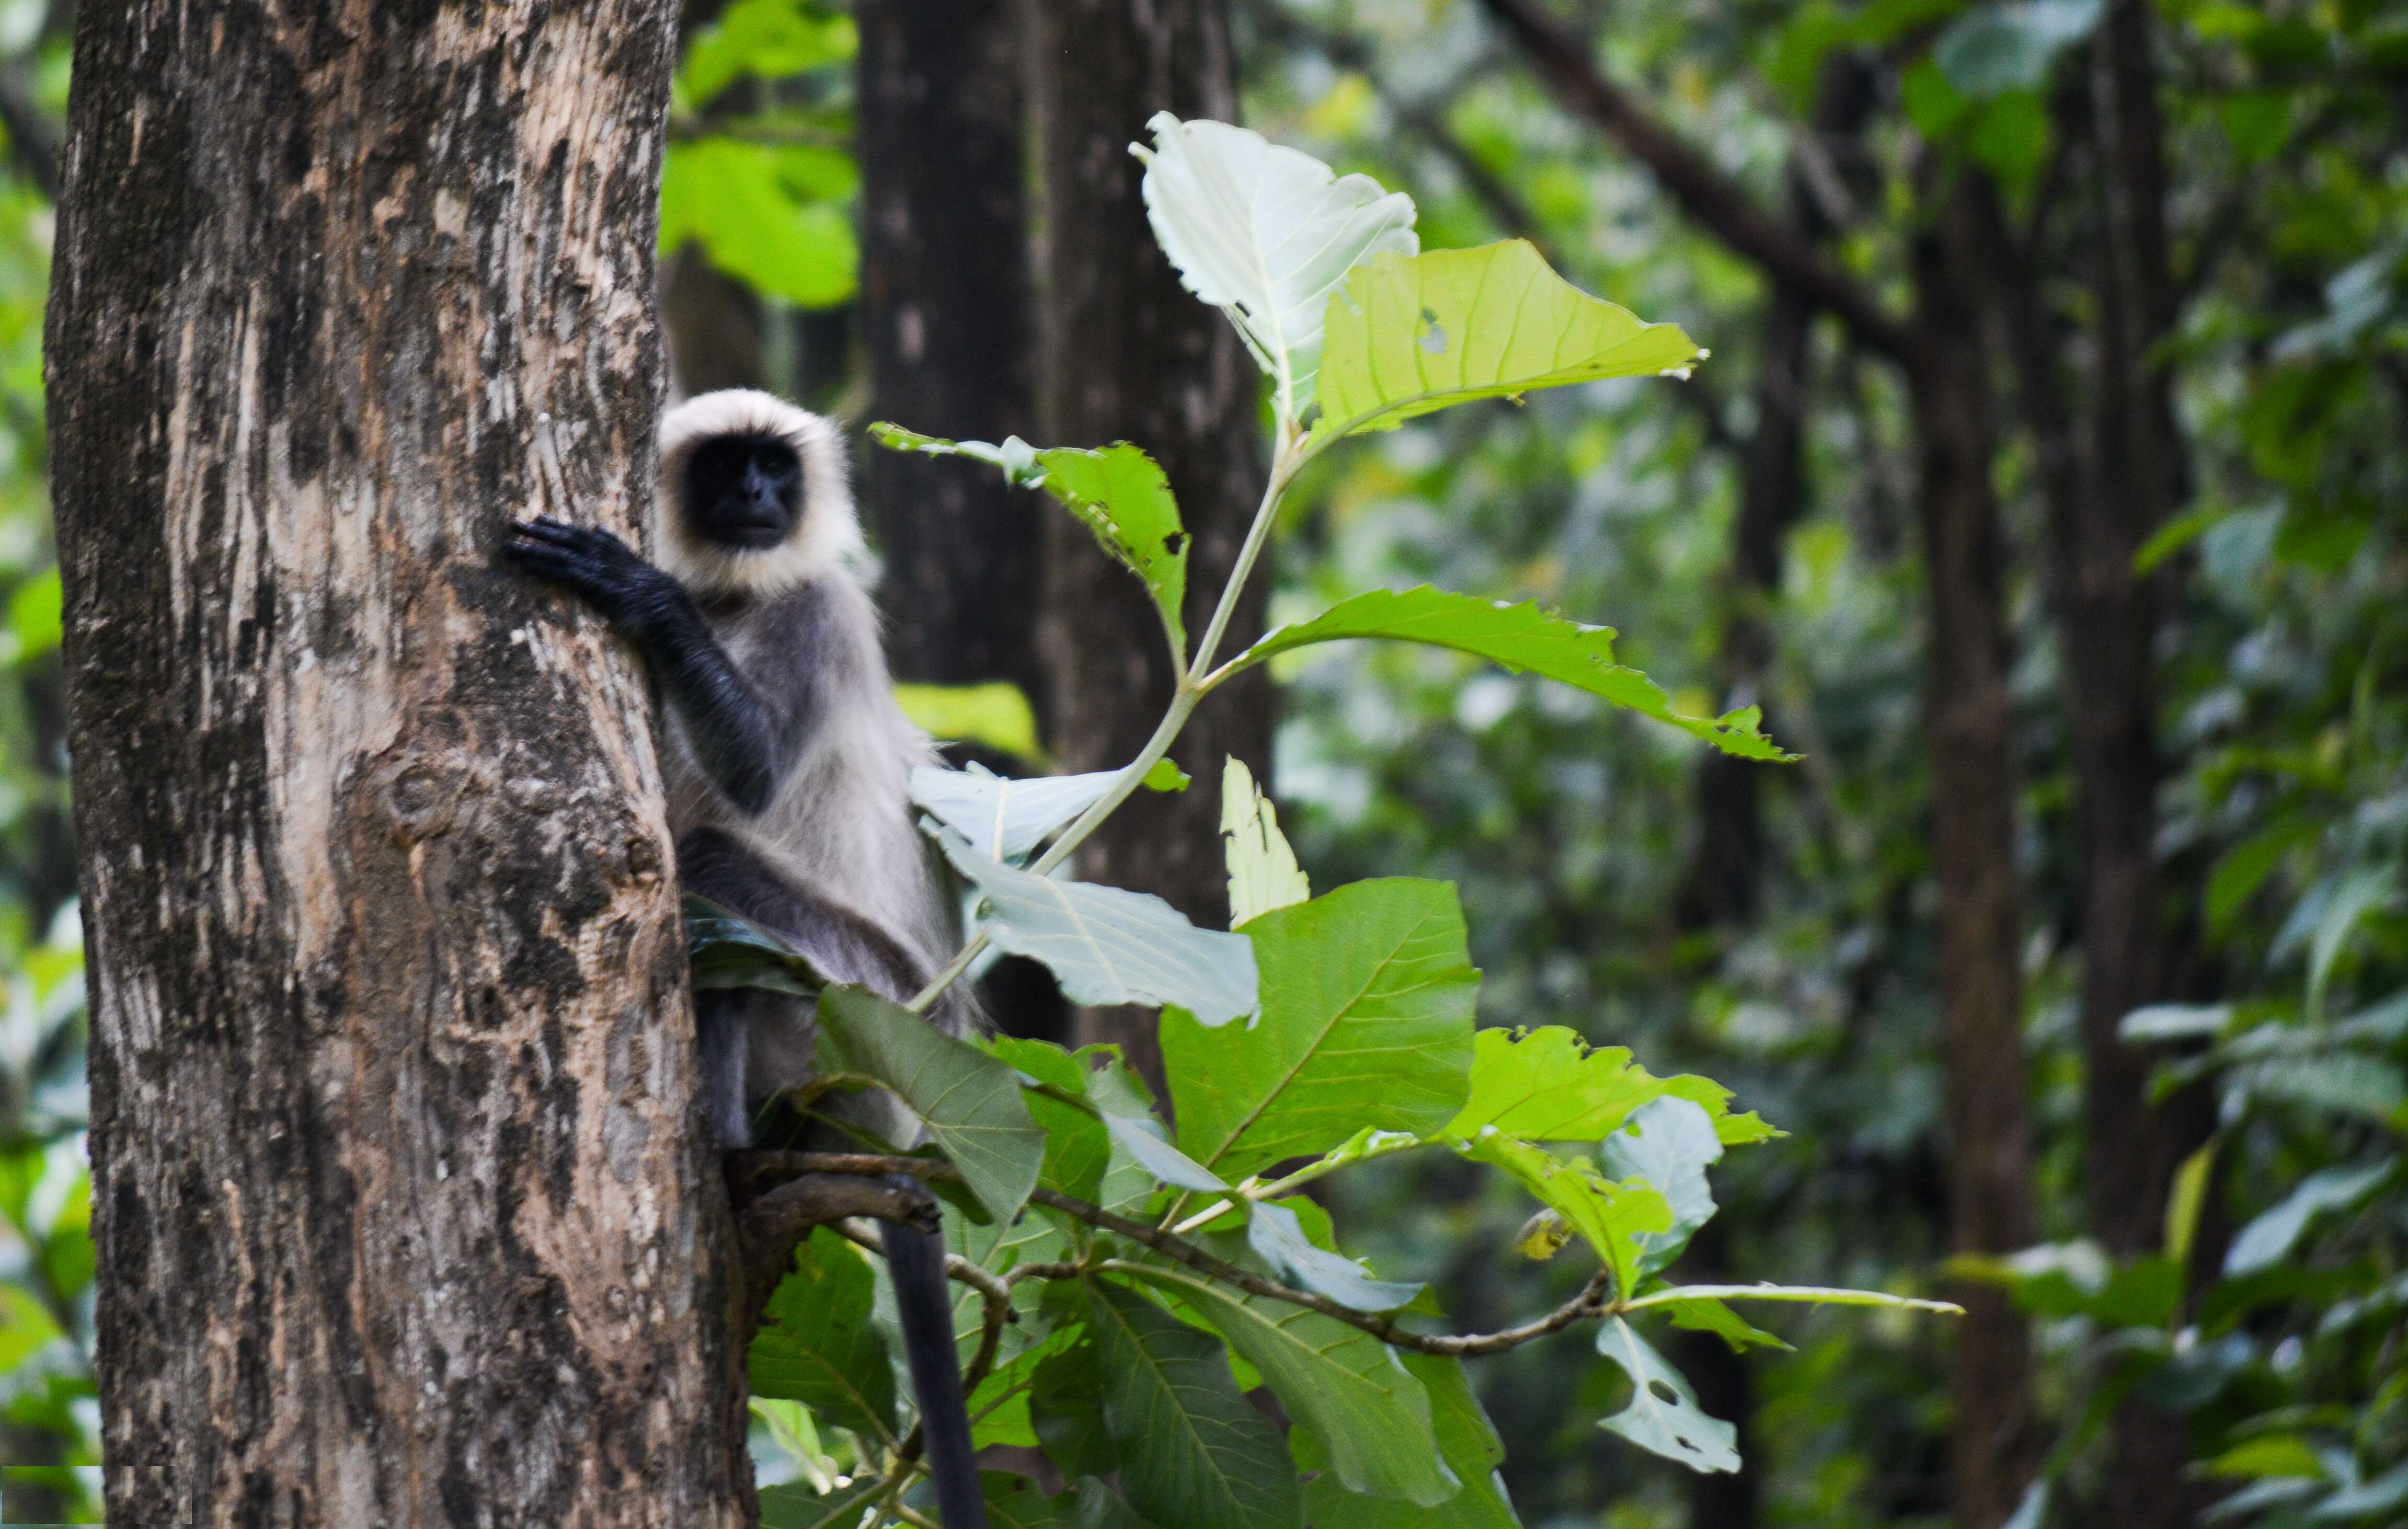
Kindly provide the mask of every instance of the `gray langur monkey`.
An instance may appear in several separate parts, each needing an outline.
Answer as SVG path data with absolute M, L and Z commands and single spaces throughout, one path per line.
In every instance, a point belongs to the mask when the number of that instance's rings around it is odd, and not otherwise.
M 654 566 L 609 532 L 542 519 L 514 524 L 506 553 L 523 568 L 580 596 L 642 653 L 666 704 L 665 776 L 681 885 L 789 940 L 825 975 L 903 1003 L 944 963 L 948 924 L 908 795 L 909 771 L 933 758 L 928 741 L 901 713 L 892 693 L 840 439 L 830 422 L 761 392 L 734 390 L 698 395 L 670 410 L 661 423 Z M 941 1236 L 888 1222 L 884 1238 L 940 1512 L 947 1529 L 984 1529 L 985 1519 L 956 1363 Z M 811 1078 L 818 1035 L 809 1003 L 774 993 L 735 989 L 696 994 L 697 1051 L 707 1127 L 724 1150 L 748 1146 L 754 1109 Z M 934 1020 L 957 1034 L 974 1022 L 967 1001 L 948 995 Z

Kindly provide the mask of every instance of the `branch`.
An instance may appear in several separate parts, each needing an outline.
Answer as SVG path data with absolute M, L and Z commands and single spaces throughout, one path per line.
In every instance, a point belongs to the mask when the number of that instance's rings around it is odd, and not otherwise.
M 1906 324 L 1887 312 L 1856 279 L 1824 260 L 1814 247 L 1756 207 L 1744 189 L 1648 113 L 1638 101 L 1595 68 L 1586 47 L 1531 0 L 1480 0 L 1494 19 L 1519 44 L 1531 64 L 1564 106 L 1595 123 L 1647 166 L 1689 216 L 1730 249 L 1760 264 L 1768 278 L 1838 317 L 1862 344 L 1905 364 L 1912 359 L 1912 335 Z
M 1394 1347 L 1437 1355 L 1475 1356 L 1502 1351 L 1561 1330 L 1576 1321 L 1603 1315 L 1611 1271 L 1600 1270 L 1578 1294 L 1541 1319 L 1496 1334 L 1432 1336 L 1399 1328 L 1391 1318 L 1365 1313 L 1317 1293 L 1296 1289 L 1236 1266 L 1171 1234 L 1041 1186 L 1033 1190 L 1029 1200 L 1147 1247 L 1196 1271 L 1251 1293 L 1312 1309 L 1377 1336 Z M 959 1180 L 958 1169 L 939 1160 L 874 1154 L 758 1151 L 738 1154 L 744 1162 L 729 1170 L 751 1180 L 782 1172 L 797 1175 L 908 1175 L 926 1180 Z M 1079 1264 L 1028 1265 L 1005 1278 L 1006 1286 L 1029 1277 L 1069 1278 L 1082 1271 Z M 1107 1259 L 1096 1267 L 1131 1269 L 1141 1266 Z M 985 1293 L 985 1285 L 957 1275 Z

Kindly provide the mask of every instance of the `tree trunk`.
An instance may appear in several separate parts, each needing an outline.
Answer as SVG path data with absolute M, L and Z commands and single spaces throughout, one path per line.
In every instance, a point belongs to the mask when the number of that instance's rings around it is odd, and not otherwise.
M 871 416 L 939 436 L 996 441 L 1033 431 L 1029 389 L 1031 318 L 1023 168 L 1019 34 L 1009 0 L 861 0 L 857 99 L 864 203 L 863 318 L 872 388 Z M 1044 505 L 1037 494 L 1006 487 L 999 474 L 960 462 L 874 450 L 866 460 L 862 492 L 881 537 L 892 662 L 902 679 L 956 684 L 1009 679 L 1044 704 L 1035 639 Z
M 93 1004 L 92 1142 L 103 1420 L 111 1522 L 160 1525 L 739 1525 L 751 1508 L 739 1394 L 727 1387 L 724 1192 L 691 1117 L 691 1031 L 669 843 L 639 674 L 596 622 L 495 564 L 506 520 L 543 512 L 631 530 L 648 498 L 660 378 L 652 256 L 673 7 L 620 0 L 564 10 L 414 2 L 219 8 L 138 0 L 81 11 L 48 352 L 75 785 Z
M 1127 150 L 1154 111 L 1230 120 L 1235 110 L 1228 29 L 1221 0 L 1037 0 L 1027 7 L 1041 196 L 1038 246 L 1039 421 L 1046 445 L 1097 446 L 1124 439 L 1144 446 L 1164 466 L 1191 536 L 1188 630 L 1201 632 L 1251 522 L 1265 480 L 1257 416 L 1261 377 L 1224 317 L 1185 292 L 1151 236 L 1140 194 L 1140 167 Z M 1067 515 L 1047 517 L 1046 646 L 1061 764 L 1072 771 L 1118 767 L 1140 750 L 1173 693 L 1174 670 L 1142 587 Z M 1160 894 L 1200 924 L 1226 927 L 1227 911 L 1217 785 L 1224 755 L 1236 754 L 1260 770 L 1268 751 L 1273 696 L 1259 669 L 1226 686 L 1201 708 L 1173 754 L 1197 783 L 1181 795 L 1140 792 L 1081 852 L 1083 878 Z M 1082 1039 L 1118 1041 L 1159 1088 L 1160 1065 L 1152 1013 L 1102 1010 L 1082 1017 Z M 1223 650 L 1234 653 L 1260 632 L 1268 571 L 1259 568 Z
M 1942 1031 L 1950 1145 L 1951 1242 L 1957 1252 L 2000 1254 L 2027 1246 L 2034 1234 L 2030 1132 L 2021 1019 L 2020 922 L 2001 542 L 1991 477 L 1993 440 L 1986 347 L 1981 342 L 1982 189 L 1961 166 L 1914 249 L 1918 344 L 1913 379 L 1929 607 L 1927 672 L 1933 854 L 1940 892 Z M 2015 1508 L 2037 1461 L 2028 1325 L 1996 1287 L 1963 1285 L 1953 1294 L 1969 1311 L 1959 1325 L 1952 1379 L 1951 1516 L 1958 1529 L 1996 1529 Z

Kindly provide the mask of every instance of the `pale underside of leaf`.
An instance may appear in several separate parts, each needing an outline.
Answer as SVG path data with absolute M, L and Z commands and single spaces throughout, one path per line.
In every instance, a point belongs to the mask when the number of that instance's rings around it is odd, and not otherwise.
M 1109 791 L 1118 772 L 1029 779 L 1002 779 L 974 764 L 964 772 L 924 765 L 910 772 L 910 791 L 913 803 L 959 834 L 978 855 L 1019 865 L 1046 839 L 1074 820 Z
M 1633 1382 L 1633 1397 L 1628 1408 L 1600 1424 L 1645 1449 L 1702 1473 L 1737 1471 L 1741 1465 L 1734 1425 L 1703 1413 L 1684 1379 L 1623 1321 L 1614 1317 L 1602 1325 L 1598 1339 L 1598 1351 L 1622 1368 Z
M 1309 881 L 1278 823 L 1274 807 L 1256 787 L 1252 772 L 1233 754 L 1226 759 L 1224 772 L 1221 830 L 1225 842 L 1233 929 L 1241 927 L 1259 914 L 1306 901 L 1312 896 Z

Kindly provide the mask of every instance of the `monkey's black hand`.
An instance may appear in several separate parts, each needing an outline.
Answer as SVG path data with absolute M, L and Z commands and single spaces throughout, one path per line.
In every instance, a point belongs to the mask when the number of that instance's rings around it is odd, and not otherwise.
M 514 523 L 504 555 L 524 570 L 578 594 L 612 624 L 627 630 L 640 625 L 676 593 L 677 587 L 669 576 L 651 565 L 618 537 L 602 529 L 569 525 L 546 517 Z

